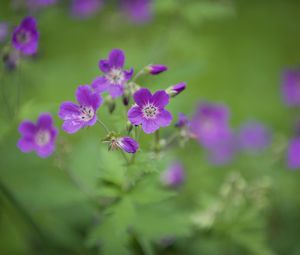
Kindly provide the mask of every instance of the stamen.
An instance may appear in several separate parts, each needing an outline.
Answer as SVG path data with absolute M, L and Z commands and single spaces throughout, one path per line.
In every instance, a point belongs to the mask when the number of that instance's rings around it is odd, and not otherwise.
M 113 69 L 115 68 L 111 69 L 109 73 L 106 76 L 107 80 L 112 84 L 117 85 L 121 85 L 124 80 L 125 79 L 124 74 L 122 69 Z
M 143 116 L 147 119 L 154 119 L 157 115 L 159 111 L 157 107 L 151 104 L 146 105 L 142 110 L 143 114 Z
M 41 130 L 37 132 L 35 136 L 35 141 L 37 145 L 42 146 L 43 146 L 49 143 L 50 141 L 51 136 L 50 135 L 49 131 L 45 130 Z
M 85 121 L 89 121 L 90 120 L 94 117 L 95 113 L 92 107 L 84 106 L 85 105 L 80 105 L 80 112 L 81 112 L 80 116 L 79 116 L 81 120 Z

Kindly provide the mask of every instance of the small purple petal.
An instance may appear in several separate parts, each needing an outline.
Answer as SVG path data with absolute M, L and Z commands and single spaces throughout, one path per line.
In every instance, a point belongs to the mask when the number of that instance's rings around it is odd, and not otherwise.
M 164 108 L 169 102 L 169 95 L 163 90 L 159 90 L 161 91 L 157 91 L 154 95 L 153 94 L 152 101 L 154 104 L 155 105 L 160 108 Z
M 77 105 L 72 102 L 65 102 L 61 104 L 59 113 L 59 117 L 64 120 L 72 120 L 76 115 L 76 117 L 80 115 L 80 113 L 78 105 Z
M 135 106 L 131 108 L 128 112 L 128 118 L 130 122 L 134 125 L 140 125 L 142 122 L 143 121 L 142 114 L 141 110 L 139 106 Z
M 25 138 L 21 138 L 18 142 L 17 146 L 22 152 L 27 153 L 33 151 L 35 147 L 33 139 L 33 136 L 32 138 L 26 137 L 28 138 L 23 137 Z
M 37 155 L 43 158 L 45 158 L 49 156 L 53 153 L 55 149 L 55 145 L 53 144 L 49 144 L 49 145 L 42 147 L 40 147 L 36 148 Z
M 104 59 L 105 60 L 100 60 L 98 65 L 100 70 L 104 73 L 106 73 L 110 71 L 111 67 L 108 60 Z
M 79 104 L 85 106 L 92 106 L 94 110 L 97 110 L 101 104 L 102 102 L 102 98 L 96 93 L 94 93 L 89 85 L 83 85 L 79 86 L 76 92 L 76 97 L 78 101 Z
M 184 182 L 185 178 L 185 171 L 183 167 L 180 162 L 175 162 L 164 172 L 163 172 L 161 176 L 161 180 L 163 184 L 170 187 L 175 188 L 179 187 Z
M 140 89 L 136 92 L 135 93 L 133 96 L 135 101 L 139 106 L 143 106 L 147 104 L 152 100 L 152 96 L 150 91 L 149 90 L 145 88 L 142 88 Z
M 282 93 L 284 101 L 288 106 L 299 106 L 300 104 L 300 70 L 286 70 L 283 74 L 282 89 Z
M 29 137 L 27 136 L 32 136 L 34 135 L 36 131 L 36 127 L 32 122 L 28 121 L 23 121 L 20 125 L 18 130 L 20 134 L 21 133 L 24 136 Z
M 125 70 L 124 73 L 126 81 L 130 80 L 132 78 L 134 71 L 134 69 L 132 68 L 129 70 Z
M 72 1 L 71 12 L 74 17 L 75 17 L 83 19 L 83 18 L 87 18 L 96 14 L 101 8 L 103 4 L 103 0 L 74 0 Z
M 160 125 L 158 126 L 164 127 L 169 126 L 171 124 L 172 120 L 172 116 L 170 112 L 166 110 L 163 110 L 158 114 L 156 122 Z
M 124 87 L 120 85 L 110 85 L 107 90 L 108 90 L 108 92 L 111 96 L 113 99 L 121 96 L 124 94 Z
M 102 93 L 107 90 L 110 85 L 108 81 L 107 81 L 105 77 L 99 77 L 97 78 L 93 81 L 91 85 L 94 90 L 98 93 Z
M 156 75 L 168 70 L 168 67 L 164 65 L 161 65 L 157 64 L 155 65 L 151 65 L 146 68 L 148 69 L 150 74 L 155 75 Z
M 182 92 L 182 91 L 186 89 L 186 83 L 184 82 L 180 82 L 182 83 L 179 83 L 173 86 L 172 89 L 175 93 L 176 91 L 176 95 L 177 95 Z
M 159 125 L 156 121 L 157 120 L 145 119 L 146 118 L 142 119 L 142 128 L 145 133 L 149 134 L 153 133 L 157 130 L 158 130 L 160 126 Z
M 53 124 L 53 120 L 51 115 L 47 113 L 43 114 L 41 114 L 38 119 L 37 124 L 37 128 L 42 129 L 50 129 Z
M 300 169 L 300 138 L 295 138 L 290 141 L 288 148 L 287 156 L 288 166 L 289 169 L 294 170 Z
M 133 139 L 129 137 L 123 137 L 118 139 L 118 144 L 120 147 L 122 149 L 128 153 L 136 153 L 137 149 L 138 151 L 139 145 L 134 139 Z
M 152 15 L 152 11 L 151 6 L 152 1 L 150 0 L 123 0 L 122 3 L 122 8 L 127 14 L 131 19 L 133 22 L 140 23 L 144 23 L 150 20 Z
M 123 51 L 119 49 L 115 49 L 111 51 L 109 55 L 109 63 L 111 67 L 122 68 L 123 68 L 125 59 L 125 56 Z

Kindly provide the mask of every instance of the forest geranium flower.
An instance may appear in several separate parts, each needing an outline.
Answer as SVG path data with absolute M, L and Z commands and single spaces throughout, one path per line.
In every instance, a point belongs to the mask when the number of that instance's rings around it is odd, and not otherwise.
M 171 97 L 174 97 L 181 93 L 182 91 L 186 89 L 186 84 L 185 82 L 181 82 L 168 88 L 166 91 Z
M 300 169 L 300 138 L 298 137 L 293 139 L 289 142 L 289 143 L 287 155 L 288 167 L 293 170 Z
M 129 137 L 120 137 L 116 138 L 112 137 L 114 138 L 110 139 L 110 143 L 109 148 L 112 150 L 118 149 L 118 148 L 123 150 L 124 151 L 128 153 L 136 153 L 139 147 L 139 145 L 133 138 Z
M 288 106 L 300 106 L 300 70 L 287 70 L 283 73 L 282 90 L 283 98 L 285 102 Z
M 80 18 L 86 18 L 91 16 L 95 14 L 99 11 L 103 4 L 103 0 L 73 0 L 72 2 L 71 11 L 74 16 Z
M 14 47 L 25 55 L 31 55 L 35 54 L 38 48 L 39 36 L 39 34 L 37 30 L 37 24 L 36 20 L 32 17 L 27 17 L 22 20 L 22 21 L 20 25 L 14 30 L 12 39 L 12 43 Z
M 19 129 L 20 134 L 21 133 L 22 137 L 19 141 L 17 145 L 22 152 L 27 153 L 32 151 L 36 151 L 37 155 L 41 157 L 47 157 L 52 154 L 55 149 L 55 142 L 57 135 L 58 131 L 54 126 L 52 117 L 49 113 L 45 113 L 40 115 L 38 119 L 36 124 L 30 121 L 24 121 L 20 124 Z
M 168 67 L 164 65 L 154 64 L 156 65 L 150 65 L 146 67 L 146 68 L 150 74 L 155 75 L 156 75 L 168 70 Z
M 112 98 L 121 97 L 124 93 L 124 87 L 128 80 L 130 80 L 133 74 L 133 68 L 127 71 L 123 69 L 125 60 L 125 56 L 123 50 L 115 49 L 110 52 L 108 59 L 100 60 L 99 63 L 99 68 L 105 75 L 94 80 L 92 84 L 92 88 L 99 93 L 106 91 L 110 94 Z
M 216 145 L 221 140 L 226 139 L 231 135 L 231 131 L 229 125 L 229 112 L 226 106 L 217 104 L 209 103 L 201 103 L 198 107 L 195 115 L 192 119 L 191 124 L 191 131 L 197 138 L 200 144 L 206 147 L 210 147 Z
M 251 151 L 263 150 L 264 149 L 271 144 L 272 136 L 268 129 L 262 124 L 257 122 L 250 122 L 243 125 L 240 130 L 238 138 L 239 146 L 241 149 Z
M 121 5 L 124 12 L 130 17 L 133 22 L 140 23 L 144 23 L 150 20 L 152 15 L 151 4 L 152 1 L 150 0 L 121 0 Z
M 181 185 L 184 181 L 185 177 L 185 172 L 183 167 L 181 163 L 177 162 L 174 162 L 166 171 L 162 173 L 161 178 L 162 183 L 166 186 L 173 187 L 177 187 Z
M 152 95 L 150 91 L 146 88 L 142 88 L 136 92 L 133 96 L 136 104 L 128 112 L 128 118 L 130 122 L 134 125 L 142 125 L 142 128 L 145 133 L 152 133 L 159 129 L 160 127 L 164 127 L 169 126 L 172 120 L 172 115 L 168 111 L 164 109 L 169 103 L 169 98 L 168 94 L 164 91 L 158 91 Z
M 97 120 L 97 111 L 100 106 L 102 102 L 102 98 L 97 93 L 93 92 L 91 87 L 87 85 L 82 85 L 78 87 L 76 93 L 76 97 L 79 105 L 72 102 L 64 102 L 60 107 L 59 116 L 64 122 L 62 127 L 65 132 L 70 133 L 74 133 L 83 128 L 87 126 L 91 126 L 95 124 Z
M 0 22 L 0 43 L 2 43 L 6 38 L 8 34 L 8 24 L 5 22 Z

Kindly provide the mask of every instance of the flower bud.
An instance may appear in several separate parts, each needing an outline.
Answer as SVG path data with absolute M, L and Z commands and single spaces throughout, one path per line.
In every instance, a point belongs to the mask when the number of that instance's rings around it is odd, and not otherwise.
M 120 149 L 128 153 L 136 153 L 139 147 L 139 145 L 135 140 L 130 137 L 118 137 L 114 132 L 110 133 L 101 141 L 106 142 L 108 142 L 109 150 L 113 150 Z
M 159 64 L 155 65 L 150 65 L 146 67 L 146 69 L 149 73 L 153 75 L 157 75 L 163 72 L 168 70 L 168 67 L 164 65 L 160 65 Z
M 186 83 L 184 82 L 180 82 L 182 83 L 179 83 L 168 88 L 166 91 L 171 97 L 174 97 L 181 93 L 184 89 L 185 91 L 186 85 Z

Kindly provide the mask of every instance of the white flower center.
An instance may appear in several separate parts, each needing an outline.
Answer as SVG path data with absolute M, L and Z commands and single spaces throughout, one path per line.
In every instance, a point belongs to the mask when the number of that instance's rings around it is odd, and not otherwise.
M 31 38 L 31 36 L 30 32 L 29 32 L 25 30 L 22 30 L 17 34 L 17 38 L 19 42 L 25 44 L 29 42 Z
M 142 110 L 143 116 L 144 117 L 147 119 L 154 119 L 157 115 L 159 112 L 158 108 L 152 104 L 147 104 L 149 105 L 145 105 Z
M 50 138 L 51 138 L 49 131 L 45 130 L 41 130 L 37 132 L 35 136 L 35 143 L 40 146 L 44 146 L 50 142 Z
M 79 118 L 81 118 L 79 119 L 86 122 L 91 120 L 94 117 L 95 113 L 93 108 L 91 107 L 80 105 L 80 109 L 79 109 L 81 114 L 80 114 Z
M 112 84 L 116 85 L 120 85 L 124 82 L 125 76 L 124 78 L 124 73 L 122 69 L 118 69 L 112 68 L 108 74 L 106 75 L 106 79 Z

